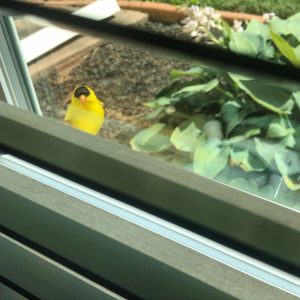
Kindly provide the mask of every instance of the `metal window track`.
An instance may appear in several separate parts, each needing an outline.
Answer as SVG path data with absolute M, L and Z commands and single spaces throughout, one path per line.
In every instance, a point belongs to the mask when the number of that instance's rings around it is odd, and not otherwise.
M 117 216 L 182 245 L 195 251 L 203 254 L 219 262 L 246 274 L 293 295 L 300 297 L 300 280 L 296 277 L 238 252 L 190 231 L 182 228 L 164 220 L 103 194 L 76 183 L 10 155 L 5 154 L 0 156 L 0 165 L 8 168 L 23 175 L 31 178 L 39 182 L 83 201 L 100 209 Z

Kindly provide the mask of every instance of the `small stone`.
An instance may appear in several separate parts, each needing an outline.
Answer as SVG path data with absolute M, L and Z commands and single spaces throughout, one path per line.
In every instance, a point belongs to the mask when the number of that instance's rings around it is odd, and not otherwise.
M 148 21 L 149 17 L 149 15 L 145 13 L 131 10 L 122 10 L 115 14 L 115 15 L 111 22 L 120 25 L 128 26 L 129 25 L 140 24 L 144 24 Z

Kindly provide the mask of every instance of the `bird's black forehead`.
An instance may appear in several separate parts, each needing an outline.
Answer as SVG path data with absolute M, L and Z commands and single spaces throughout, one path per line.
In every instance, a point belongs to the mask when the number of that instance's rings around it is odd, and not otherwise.
M 89 96 L 90 94 L 90 92 L 86 86 L 80 86 L 76 88 L 74 92 L 74 96 L 78 98 L 82 95 Z

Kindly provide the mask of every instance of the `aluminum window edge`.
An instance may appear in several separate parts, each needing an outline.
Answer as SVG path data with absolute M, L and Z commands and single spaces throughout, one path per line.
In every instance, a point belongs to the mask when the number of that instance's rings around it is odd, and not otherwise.
M 17 300 L 28 300 L 29 296 L 30 297 L 34 300 L 34 296 L 21 288 L 16 286 L 16 285 L 3 277 L 0 276 L 0 296 L 2 299 Z
M 5 86 L 6 86 L 9 93 L 8 103 L 12 104 L 18 107 L 32 111 L 42 116 L 42 114 L 30 76 L 21 50 L 17 32 L 15 26 L 14 22 L 12 17 L 2 16 L 0 14 L 0 54 L 2 57 L 2 72 L 5 73 L 5 81 L 0 83 Z
M 298 213 L 254 196 L 185 171 L 153 158 L 133 151 L 125 147 L 80 132 L 58 123 L 18 109 L 2 103 L 0 107 L 0 127 L 7 129 L 0 132 L 0 140 L 3 145 L 30 159 L 34 158 L 36 162 L 41 162 L 48 167 L 53 167 L 62 174 L 67 175 L 73 174 L 72 178 L 82 182 L 89 183 L 98 189 L 108 188 L 120 195 L 128 196 L 124 200 L 137 206 L 146 204 L 149 210 L 156 213 L 170 216 L 185 226 L 187 221 L 197 226 L 204 226 L 234 239 L 270 255 L 277 257 L 298 269 L 300 264 L 297 250 L 300 246 L 299 223 Z M 27 138 L 19 139 L 20 135 Z
M 145 220 L 146 216 L 143 212 L 138 221 L 136 210 L 134 220 L 130 219 L 132 212 L 124 210 L 124 205 L 119 207 L 126 216 L 127 220 L 116 215 L 116 202 L 111 203 L 114 207 L 114 214 L 106 212 L 91 205 L 78 200 L 54 189 L 2 167 L 0 171 L 5 180 L 1 182 L 1 188 L 0 213 L 2 222 L 12 230 L 77 264 L 86 268 L 91 272 L 99 275 L 142 298 L 157 299 L 195 299 L 195 295 L 202 295 L 206 299 L 252 299 L 252 294 L 262 299 L 264 294 L 272 295 L 274 299 L 295 299 L 299 293 L 299 279 L 278 270 L 269 268 L 256 262 L 251 268 L 251 258 L 233 267 L 234 258 L 234 252 L 231 253 L 231 264 L 223 259 L 229 253 L 223 251 L 221 256 L 217 259 L 216 253 L 220 253 L 223 248 L 191 233 L 179 231 L 177 227 L 157 218 Z M 101 195 L 108 211 L 108 200 L 105 195 Z M 246 270 L 241 270 L 243 264 L 248 266 Z M 148 224 L 154 224 L 156 232 Z M 101 198 L 96 201 L 101 205 Z M 6 191 L 3 197 L 3 187 Z M 11 218 L 20 215 L 18 219 Z M 254 267 L 257 273 L 252 273 Z M 225 272 L 228 276 L 223 278 Z M 182 240 L 177 240 L 180 235 Z
M 15 96 L 12 88 L 7 77 L 7 73 L 3 58 L 0 51 L 0 82 L 4 95 L 6 102 L 11 105 L 15 105 Z
M 0 263 L 1 276 L 27 291 L 38 299 L 88 299 L 122 300 L 126 299 L 106 289 L 92 281 L 86 278 L 58 263 L 19 242 L 0 232 L 0 246 L 1 250 Z
M 0 165 L 4 166 L 16 172 L 64 193 L 107 212 L 119 217 L 175 242 L 227 265 L 239 271 L 254 277 L 266 283 L 296 295 L 300 296 L 300 280 L 294 276 L 242 254 L 236 251 L 171 223 L 147 213 L 104 194 L 94 191 L 74 182 L 9 155 L 2 155 L 0 158 Z

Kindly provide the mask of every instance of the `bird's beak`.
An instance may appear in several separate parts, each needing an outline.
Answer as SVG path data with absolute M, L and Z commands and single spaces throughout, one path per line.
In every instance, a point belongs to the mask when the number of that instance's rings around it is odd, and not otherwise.
M 87 97 L 85 95 L 81 95 L 79 98 L 80 102 L 83 104 L 85 104 L 87 101 Z

